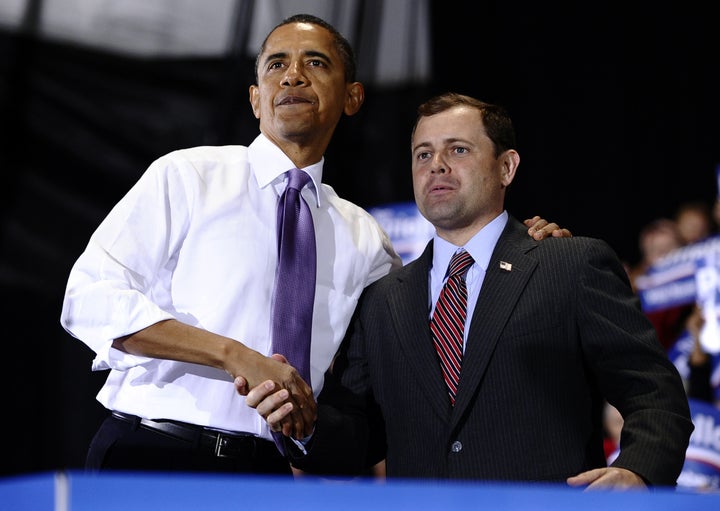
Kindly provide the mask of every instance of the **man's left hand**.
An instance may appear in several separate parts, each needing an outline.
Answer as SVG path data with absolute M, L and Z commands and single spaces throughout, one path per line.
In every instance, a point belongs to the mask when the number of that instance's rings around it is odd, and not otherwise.
M 647 485 L 642 478 L 630 470 L 614 467 L 606 467 L 587 471 L 567 479 L 567 484 L 574 487 L 586 486 L 585 490 L 610 489 L 620 490 L 631 489 L 647 489 Z

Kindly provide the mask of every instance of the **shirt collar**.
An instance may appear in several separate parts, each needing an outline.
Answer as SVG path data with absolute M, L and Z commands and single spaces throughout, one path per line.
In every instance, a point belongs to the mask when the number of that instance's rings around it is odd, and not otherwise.
M 288 156 L 277 146 L 261 133 L 255 139 L 248 147 L 248 159 L 253 172 L 261 189 L 272 185 L 279 194 L 284 190 L 285 182 L 284 174 L 295 166 Z M 318 207 L 321 205 L 322 190 L 321 186 L 324 161 L 324 156 L 319 162 L 301 169 L 310 175 L 312 183 L 308 186 L 314 193 Z
M 486 273 L 492 253 L 499 238 L 508 221 L 508 211 L 504 211 L 485 226 L 462 247 L 458 247 L 435 235 L 433 239 L 433 265 L 431 270 L 433 278 L 440 282 L 444 280 L 447 269 L 451 258 L 460 248 L 464 248 L 473 258 L 476 265 Z

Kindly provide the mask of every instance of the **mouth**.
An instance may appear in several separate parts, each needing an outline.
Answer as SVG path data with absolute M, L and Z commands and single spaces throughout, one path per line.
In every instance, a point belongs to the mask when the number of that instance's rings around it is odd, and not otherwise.
M 446 192 L 454 190 L 452 189 L 454 188 L 449 185 L 441 183 L 437 183 L 432 185 L 428 188 L 428 194 L 437 194 Z
M 281 99 L 277 104 L 277 106 L 282 106 L 302 104 L 314 104 L 314 101 L 298 96 L 292 95 L 291 96 L 287 96 Z

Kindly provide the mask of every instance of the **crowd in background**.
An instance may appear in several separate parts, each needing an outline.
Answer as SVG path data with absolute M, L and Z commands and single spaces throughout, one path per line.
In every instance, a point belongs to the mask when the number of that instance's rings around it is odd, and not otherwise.
M 654 310 L 647 310 L 646 314 L 657 330 L 659 340 L 680 373 L 689 399 L 708 403 L 720 410 L 720 353 L 712 353 L 705 349 L 701 340 L 701 331 L 705 323 L 703 309 L 699 303 L 684 303 Z M 693 244 L 702 242 L 720 234 L 720 197 L 711 205 L 699 200 L 681 203 L 671 218 L 656 218 L 645 225 L 638 234 L 639 259 L 633 264 L 627 264 L 628 275 L 634 290 L 639 293 L 638 279 L 646 275 L 653 266 L 670 253 Z M 606 443 L 606 454 L 610 463 L 617 454 L 623 419 L 613 406 L 607 403 L 605 413 Z

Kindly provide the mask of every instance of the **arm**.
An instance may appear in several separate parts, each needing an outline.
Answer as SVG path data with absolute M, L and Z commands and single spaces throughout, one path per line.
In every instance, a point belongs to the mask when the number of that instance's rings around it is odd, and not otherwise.
M 303 380 L 292 366 L 261 354 L 232 339 L 173 320 L 165 320 L 149 326 L 133 334 L 114 340 L 112 344 L 113 348 L 132 355 L 173 360 L 199 364 L 224 370 L 233 378 L 243 375 L 251 389 L 264 381 L 270 381 L 275 386 L 284 390 L 289 401 L 293 406 L 288 418 L 288 433 L 301 438 L 311 433 L 316 417 L 316 406 L 312 390 Z
M 578 275 L 577 299 L 577 320 L 585 363 L 603 396 L 620 411 L 624 421 L 620 445 L 620 453 L 610 468 L 592 470 L 568 480 L 569 484 L 589 484 L 591 488 L 611 486 L 620 488 L 645 484 L 674 486 L 681 470 L 693 425 L 690 419 L 689 407 L 680 376 L 660 345 L 655 331 L 640 308 L 637 298 L 630 288 L 624 268 L 608 245 L 598 240 L 593 240 L 585 245 L 586 262 Z M 634 476 L 616 469 L 634 472 Z
M 71 270 L 63 303 L 61 323 L 70 334 L 81 340 L 96 353 L 93 369 L 125 371 L 163 359 L 199 364 L 223 370 L 233 377 L 244 374 L 252 386 L 269 379 L 290 390 L 298 410 L 292 414 L 293 425 L 304 423 L 303 413 L 310 428 L 314 420 L 315 404 L 309 388 L 291 368 L 264 356 L 263 329 L 253 314 L 248 321 L 234 311 L 252 310 L 251 304 L 244 304 L 240 288 L 248 294 L 264 292 L 264 280 L 246 272 L 234 271 L 234 280 L 227 277 L 233 268 L 252 265 L 251 255 L 238 262 L 225 254 L 236 246 L 226 244 L 227 237 L 219 236 L 229 221 L 194 210 L 194 206 L 205 199 L 205 182 L 197 167 L 182 156 L 169 155 L 155 162 L 104 219 Z M 237 203 L 237 197 L 222 190 L 212 192 L 215 202 Z M 255 259 L 266 259 L 261 251 Z

